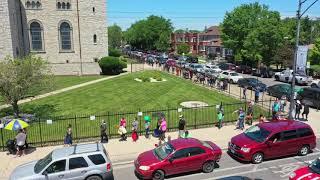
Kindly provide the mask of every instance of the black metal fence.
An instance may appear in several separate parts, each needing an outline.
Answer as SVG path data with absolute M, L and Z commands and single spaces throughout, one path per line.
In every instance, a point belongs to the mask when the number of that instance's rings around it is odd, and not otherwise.
M 178 127 L 179 115 L 184 115 L 187 123 L 187 129 L 194 129 L 206 127 L 211 127 L 216 125 L 218 121 L 217 118 L 218 106 L 222 104 L 225 116 L 224 119 L 224 123 L 233 122 L 237 121 L 238 117 L 237 113 L 232 113 L 241 107 L 245 110 L 247 109 L 247 102 L 242 102 L 231 104 L 225 104 L 222 102 L 218 104 L 202 107 L 184 108 L 186 107 L 166 108 L 162 108 L 150 110 L 144 110 L 140 109 L 126 112 L 107 112 L 103 114 L 93 115 L 83 115 L 65 116 L 42 118 L 37 119 L 31 122 L 29 127 L 27 129 L 28 138 L 27 140 L 30 145 L 35 146 L 42 146 L 63 144 L 68 124 L 72 125 L 73 139 L 74 142 L 81 142 L 98 140 L 100 136 L 100 125 L 103 120 L 106 121 L 108 128 L 107 132 L 110 137 L 118 137 L 118 127 L 120 119 L 124 116 L 127 120 L 127 130 L 130 134 L 132 127 L 132 123 L 135 117 L 137 117 L 139 122 L 139 133 L 141 134 L 145 133 L 143 116 L 151 116 L 151 129 L 156 128 L 159 115 L 164 114 L 167 120 L 168 131 L 175 131 Z M 270 101 L 256 103 L 254 107 L 254 120 L 257 120 L 260 114 L 270 117 L 271 113 L 271 98 Z M 2 151 L 6 150 L 6 144 L 7 140 L 15 138 L 16 132 L 1 129 L 0 134 L 1 132 L 0 147 Z M 262 107 L 261 104 L 265 104 Z

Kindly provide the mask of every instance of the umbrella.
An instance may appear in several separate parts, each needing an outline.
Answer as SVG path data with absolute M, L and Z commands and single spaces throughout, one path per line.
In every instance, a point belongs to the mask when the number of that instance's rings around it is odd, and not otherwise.
M 144 120 L 147 121 L 151 122 L 149 121 L 151 121 L 150 116 L 144 116 Z
M 5 129 L 10 130 L 17 130 L 25 128 L 29 126 L 29 124 L 21 120 L 17 119 L 13 119 L 12 121 L 8 123 L 5 127 Z

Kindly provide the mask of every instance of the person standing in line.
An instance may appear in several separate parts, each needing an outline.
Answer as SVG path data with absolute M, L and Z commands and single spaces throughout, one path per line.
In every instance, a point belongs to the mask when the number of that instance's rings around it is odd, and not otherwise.
M 67 128 L 65 137 L 64 142 L 64 146 L 71 146 L 72 144 L 72 127 L 70 123 Z
M 160 127 L 159 131 L 160 129 L 160 139 L 159 137 L 160 141 L 164 141 L 165 137 L 165 133 L 167 129 L 167 123 L 165 117 L 162 117 Z
M 120 121 L 118 133 L 119 133 L 121 137 L 119 141 L 125 141 L 127 140 L 126 133 L 127 133 L 126 128 L 126 120 L 123 116 Z
M 303 119 L 305 114 L 305 120 L 308 121 L 308 115 L 310 110 L 309 109 L 309 105 L 305 104 L 304 105 L 304 109 L 302 115 L 302 117 Z
M 26 136 L 25 143 L 25 149 L 28 149 L 29 148 L 28 139 L 27 129 L 25 128 L 23 128 L 23 132 Z
M 108 136 L 106 130 L 107 132 L 107 125 L 105 121 L 106 120 L 102 120 L 102 122 L 100 126 L 101 141 L 101 143 L 108 143 Z
M 263 123 L 266 122 L 266 118 L 261 114 L 260 113 L 259 122 L 259 123 Z
M 138 124 L 139 124 L 137 120 L 137 119 L 136 117 L 132 123 L 132 138 L 133 142 L 136 142 L 137 141 L 139 136 L 138 135 Z
M 278 99 L 277 98 L 273 104 L 272 109 L 272 120 L 278 120 L 278 114 L 280 110 L 280 104 Z
M 223 118 L 224 120 L 224 115 L 222 110 L 219 110 L 217 114 L 218 118 L 218 124 L 219 122 L 218 127 L 218 129 L 221 129 L 222 128 Z
M 285 111 L 285 110 L 287 99 L 285 95 L 282 95 L 282 96 L 280 100 L 280 110 L 283 114 Z
M 21 128 L 20 130 L 19 128 L 19 131 L 16 137 L 15 137 L 17 145 L 17 148 L 16 157 L 23 155 L 25 155 L 25 146 L 24 148 L 26 140 L 26 135 Z
M 150 137 L 149 138 L 150 125 L 150 121 L 146 120 L 145 120 L 145 138 L 149 139 Z
M 179 123 L 178 127 L 179 131 L 178 134 L 178 138 L 183 137 L 183 136 L 185 132 L 186 122 L 183 116 L 184 115 L 180 115 L 179 118 Z
M 247 88 L 248 87 L 244 86 L 243 91 L 243 99 L 247 99 Z
M 236 129 L 240 129 L 243 130 L 244 128 L 244 122 L 245 114 L 242 107 L 240 109 L 233 112 L 234 113 L 238 113 L 238 120 L 237 124 Z
M 257 104 L 259 100 L 259 96 L 260 92 L 259 87 L 256 87 L 255 90 L 255 101 Z
M 300 100 L 296 100 L 295 109 L 295 119 L 299 120 L 302 107 Z
M 247 124 L 252 125 L 253 117 L 253 103 L 255 103 L 250 101 L 248 104 L 247 116 L 246 117 Z

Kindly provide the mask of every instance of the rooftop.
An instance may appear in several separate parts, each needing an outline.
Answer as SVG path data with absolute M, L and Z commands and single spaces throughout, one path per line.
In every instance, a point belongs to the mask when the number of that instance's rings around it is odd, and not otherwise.
M 293 120 L 279 120 L 281 121 L 271 122 L 266 122 L 259 125 L 261 127 L 267 130 L 272 131 L 279 131 L 288 129 L 299 128 L 303 128 L 308 127 L 310 126 L 302 122 Z
M 89 144 L 82 144 L 74 145 L 69 147 L 65 147 L 53 150 L 52 155 L 53 159 L 59 159 L 65 157 L 67 157 L 71 155 L 78 154 L 88 153 L 95 152 L 103 151 L 103 145 L 100 143 L 93 143 Z
M 197 146 L 201 145 L 201 143 L 198 139 L 192 138 L 181 138 L 173 140 L 170 143 L 175 147 L 173 148 L 178 149 L 182 147 Z

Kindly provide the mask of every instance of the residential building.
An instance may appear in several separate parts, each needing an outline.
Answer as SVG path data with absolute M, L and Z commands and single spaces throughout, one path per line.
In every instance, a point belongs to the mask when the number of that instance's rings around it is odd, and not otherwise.
M 1 0 L 0 3 L 0 60 L 7 56 L 17 57 L 26 55 L 32 53 L 43 58 L 49 62 L 54 73 L 59 75 L 66 74 L 100 74 L 100 69 L 97 63 L 98 59 L 108 55 L 108 48 L 106 14 L 106 0 L 92 0 L 88 1 L 72 0 Z

